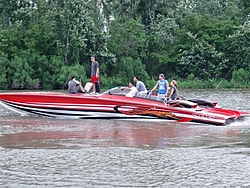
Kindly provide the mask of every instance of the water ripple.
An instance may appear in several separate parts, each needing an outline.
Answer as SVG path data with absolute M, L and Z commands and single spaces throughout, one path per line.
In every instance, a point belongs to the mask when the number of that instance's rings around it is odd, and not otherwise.
M 241 153 L 247 152 L 248 155 L 239 154 L 239 150 L 229 149 L 180 148 L 179 149 L 153 150 L 148 150 L 121 148 L 103 148 L 95 147 L 93 148 L 86 148 L 82 150 L 19 150 L 18 149 L 12 150 L 1 149 L 2 158 L 8 159 L 5 163 L 1 163 L 0 168 L 2 176 L 1 186 L 14 187 L 25 185 L 30 187 L 34 186 L 79 187 L 85 186 L 96 187 L 194 187 L 245 187 L 250 186 L 249 178 L 250 174 L 249 156 L 249 149 L 240 149 Z
M 0 187 L 98 187 L 102 188 L 123 187 L 165 187 L 169 188 L 184 187 L 250 187 L 250 119 L 221 127 L 192 124 L 178 124 L 135 122 L 127 122 L 107 120 L 100 121 L 96 120 L 67 120 L 27 116 L 22 117 L 11 114 L 0 107 Z M 250 111 L 250 106 L 244 99 L 250 99 L 249 91 L 230 91 L 216 90 L 216 92 L 207 90 L 191 91 L 186 90 L 184 97 L 191 98 L 198 95 L 202 97 L 216 100 L 225 107 Z

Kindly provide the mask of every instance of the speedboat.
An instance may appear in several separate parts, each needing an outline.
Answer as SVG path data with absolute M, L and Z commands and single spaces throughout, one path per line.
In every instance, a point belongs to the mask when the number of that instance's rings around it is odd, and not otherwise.
M 225 125 L 229 122 L 234 121 L 245 116 L 249 116 L 249 113 L 232 110 L 213 107 L 199 104 L 199 101 L 189 100 L 177 100 L 166 102 L 162 99 L 149 93 L 143 97 L 135 95 L 134 97 L 127 97 L 126 95 L 129 91 L 120 87 L 116 87 L 97 95 L 84 94 L 80 93 L 76 94 L 72 94 L 60 92 L 22 92 L 0 93 L 0 100 L 3 106 L 19 113 L 28 113 L 45 116 L 64 118 L 113 119 L 149 121 L 191 122 L 211 124 L 214 125 Z

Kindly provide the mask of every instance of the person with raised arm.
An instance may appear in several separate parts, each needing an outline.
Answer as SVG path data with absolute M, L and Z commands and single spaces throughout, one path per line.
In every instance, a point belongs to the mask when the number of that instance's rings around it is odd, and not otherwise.
M 168 90 L 169 86 L 167 79 L 166 81 L 165 78 L 164 74 L 160 74 L 159 77 L 159 79 L 156 84 L 151 91 L 152 93 L 158 86 L 158 97 L 162 98 L 166 98 L 168 94 Z
M 128 89 L 126 90 L 131 90 L 124 96 L 129 97 L 134 97 L 135 93 L 137 92 L 137 88 L 134 86 L 133 82 L 129 82 L 129 83 L 128 87 L 121 87 L 121 90 Z

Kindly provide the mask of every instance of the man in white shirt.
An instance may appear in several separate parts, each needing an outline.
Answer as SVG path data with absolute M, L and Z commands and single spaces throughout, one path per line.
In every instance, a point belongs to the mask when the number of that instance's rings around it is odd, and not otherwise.
M 132 82 L 129 82 L 129 86 L 127 87 L 121 87 L 122 91 L 124 89 L 129 89 L 130 91 L 124 96 L 129 97 L 133 97 L 137 91 L 137 89 Z

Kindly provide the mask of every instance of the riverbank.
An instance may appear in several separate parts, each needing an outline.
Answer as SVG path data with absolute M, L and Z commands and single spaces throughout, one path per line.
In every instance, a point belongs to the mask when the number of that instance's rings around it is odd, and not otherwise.
M 207 80 L 207 81 L 196 79 L 192 79 L 194 80 L 180 80 L 178 83 L 178 87 L 184 89 L 184 88 L 193 89 L 248 89 L 250 88 L 250 84 L 248 82 L 242 83 L 232 81 L 222 80 L 213 80 L 215 79 Z
M 174 78 L 177 81 L 178 87 L 180 89 L 229 89 L 242 90 L 240 89 L 246 90 L 250 89 L 250 85 L 249 81 L 239 81 L 237 82 L 233 80 L 229 81 L 224 79 L 216 79 L 202 80 L 195 78 L 190 78 L 186 80 L 182 79 L 178 79 Z M 49 90 L 38 88 L 40 89 L 26 89 L 4 90 L 0 90 L 0 92 L 7 92 L 12 91 L 10 92 L 17 91 L 50 91 L 67 92 L 67 88 L 63 89 L 59 89 Z M 147 81 L 143 81 L 148 89 L 152 89 L 157 81 L 157 80 L 151 80 Z M 102 92 L 111 88 L 120 85 L 118 84 L 113 84 L 112 86 L 108 87 L 108 85 L 102 85 L 101 83 L 101 92 Z M 170 84 L 173 79 L 173 78 L 169 78 L 168 80 L 170 86 Z M 125 85 L 119 84 L 121 85 L 119 86 L 127 86 Z

